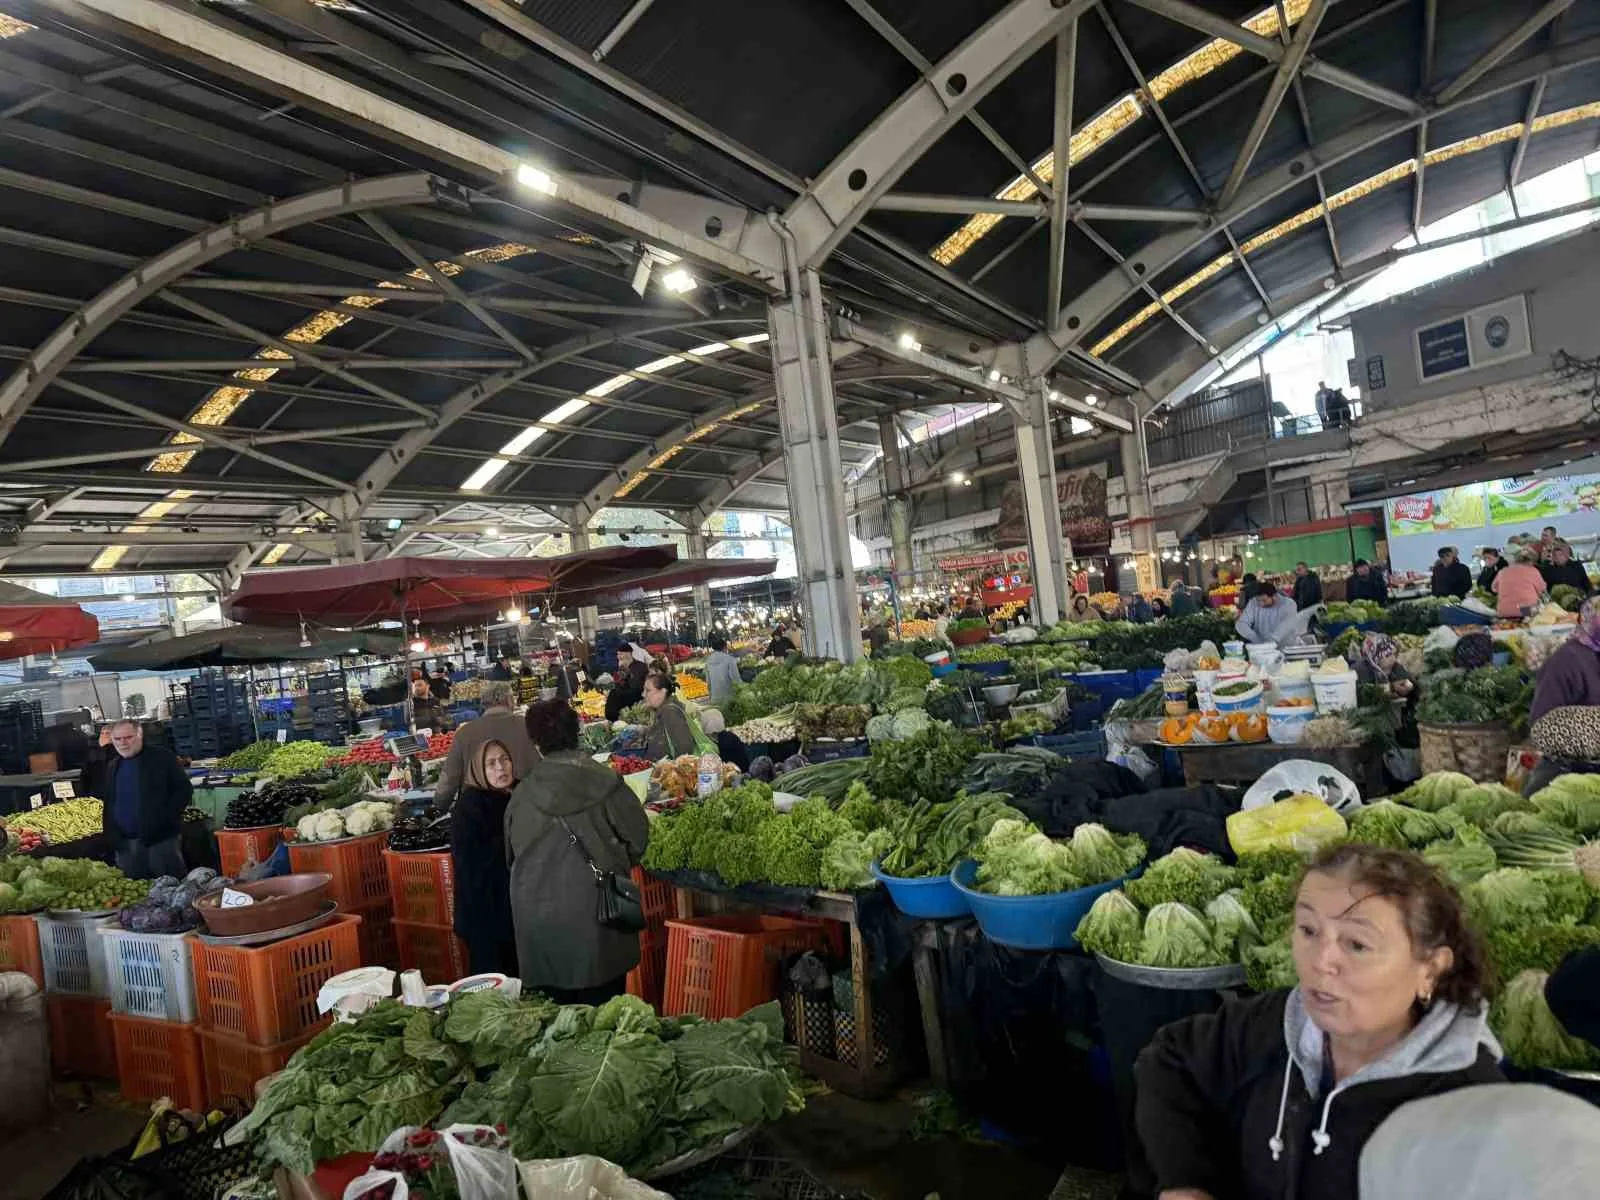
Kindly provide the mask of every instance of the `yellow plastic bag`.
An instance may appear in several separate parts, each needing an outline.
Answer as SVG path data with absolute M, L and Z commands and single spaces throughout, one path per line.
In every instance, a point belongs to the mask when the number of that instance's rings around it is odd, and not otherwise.
M 1237 854 L 1287 847 L 1307 854 L 1324 843 L 1346 835 L 1347 827 L 1345 820 L 1319 797 L 1306 793 L 1298 793 L 1283 800 L 1259 807 L 1236 812 L 1225 820 L 1230 845 Z

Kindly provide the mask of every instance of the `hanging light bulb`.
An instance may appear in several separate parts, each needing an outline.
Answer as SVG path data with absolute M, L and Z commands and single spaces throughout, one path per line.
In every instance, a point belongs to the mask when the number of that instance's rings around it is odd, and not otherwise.
M 514 623 L 520 621 L 522 614 L 521 609 L 514 603 L 505 610 L 505 620 L 510 623 Z

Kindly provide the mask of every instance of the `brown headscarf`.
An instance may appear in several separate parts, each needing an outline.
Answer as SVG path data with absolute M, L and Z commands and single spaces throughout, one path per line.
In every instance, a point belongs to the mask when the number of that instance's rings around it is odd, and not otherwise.
M 499 749 L 515 762 L 508 747 L 500 741 L 491 739 L 484 742 L 479 748 L 477 753 L 466 765 L 466 785 L 483 791 L 511 790 L 494 788 L 488 782 L 485 760 L 492 749 Z M 513 778 L 512 787 L 518 781 Z

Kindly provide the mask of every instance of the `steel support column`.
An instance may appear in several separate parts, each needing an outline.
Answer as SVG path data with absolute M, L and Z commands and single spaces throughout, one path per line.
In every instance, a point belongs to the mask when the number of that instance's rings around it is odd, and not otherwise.
M 592 648 L 594 638 L 599 626 L 599 611 L 596 605 L 588 605 L 578 608 L 578 620 L 579 634 L 583 641 Z M 570 548 L 573 553 L 588 551 L 591 547 L 591 536 L 589 530 L 579 521 L 574 521 L 570 539 Z
M 713 622 L 710 587 L 706 582 L 692 585 L 692 599 L 699 644 L 704 644 Z M 707 557 L 707 544 L 705 533 L 696 525 L 686 535 L 686 544 L 689 557 L 698 559 Z
M 1126 494 L 1129 534 L 1135 556 L 1153 554 L 1155 546 L 1155 532 L 1148 477 L 1147 459 L 1143 419 L 1135 419 L 1135 433 L 1125 435 L 1120 438 L 1122 473 Z
M 800 596 L 804 610 L 806 651 L 813 655 L 853 662 L 861 656 L 859 611 L 846 518 L 829 334 L 818 275 L 789 259 L 790 294 L 785 300 L 768 304 L 768 324 Z M 794 254 L 793 238 L 784 233 L 785 252 Z
M 899 447 L 899 427 L 893 414 L 883 414 L 878 417 L 878 429 L 882 451 L 883 476 L 886 492 L 886 507 L 892 550 L 892 558 L 897 591 L 903 594 L 913 583 L 915 568 L 910 529 L 910 507 L 907 474 Z
M 1062 617 L 1066 588 L 1065 559 L 1047 389 L 1041 381 L 1031 388 L 1023 401 L 1012 409 L 1018 467 L 1022 485 L 1034 596 L 1034 611 L 1040 627 L 1052 626 Z

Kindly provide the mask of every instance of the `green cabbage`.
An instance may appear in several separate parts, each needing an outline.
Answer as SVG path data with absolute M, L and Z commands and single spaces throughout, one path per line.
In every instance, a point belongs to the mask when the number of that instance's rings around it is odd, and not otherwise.
M 1076 939 L 1084 949 L 1120 961 L 1137 962 L 1143 937 L 1143 919 L 1137 906 L 1120 889 L 1107 892 L 1098 897 L 1078 925 L 1075 932 Z
M 1214 941 L 1211 928 L 1201 914 L 1186 904 L 1169 902 L 1155 905 L 1146 916 L 1138 961 L 1144 965 L 1169 968 L 1194 968 L 1226 964 L 1230 957 L 1219 952 Z
M 1600 1054 L 1587 1042 L 1569 1034 L 1550 1010 L 1545 997 L 1546 972 L 1529 970 L 1518 974 L 1506 987 L 1491 1009 L 1491 1024 L 1510 1059 L 1522 1068 L 1591 1069 L 1600 1064 Z
M 1152 909 L 1163 903 L 1178 902 L 1199 910 L 1234 883 L 1234 870 L 1213 856 L 1183 847 L 1179 848 L 1150 864 L 1143 875 L 1125 885 L 1130 897 L 1143 908 Z
M 1239 890 L 1230 890 L 1223 893 L 1207 905 L 1204 914 L 1212 926 L 1214 944 L 1218 953 L 1230 961 L 1237 961 L 1244 948 L 1261 941 L 1260 929 L 1243 903 Z
M 1586 837 L 1600 833 L 1600 775 L 1586 774 L 1569 774 L 1558 777 L 1530 798 L 1530 803 L 1536 811 L 1551 821 Z
M 1121 877 L 1138 865 L 1143 859 L 1146 848 L 1144 841 L 1135 835 L 1116 835 L 1098 823 L 1087 822 L 1077 826 L 1073 833 L 1070 844 L 1072 854 L 1077 863 L 1079 873 L 1090 883 L 1102 883 Z
M 1453 803 L 1457 794 L 1475 786 L 1475 781 L 1463 773 L 1443 771 L 1430 773 L 1418 780 L 1395 798 L 1401 804 L 1426 811 L 1436 811 Z
M 979 890 L 998 895 L 1021 896 L 1048 894 L 1074 890 L 1086 886 L 1087 882 L 1079 872 L 1076 859 L 1069 844 L 1055 842 L 1028 823 L 1008 819 L 997 820 L 974 853 L 978 866 L 976 878 Z

